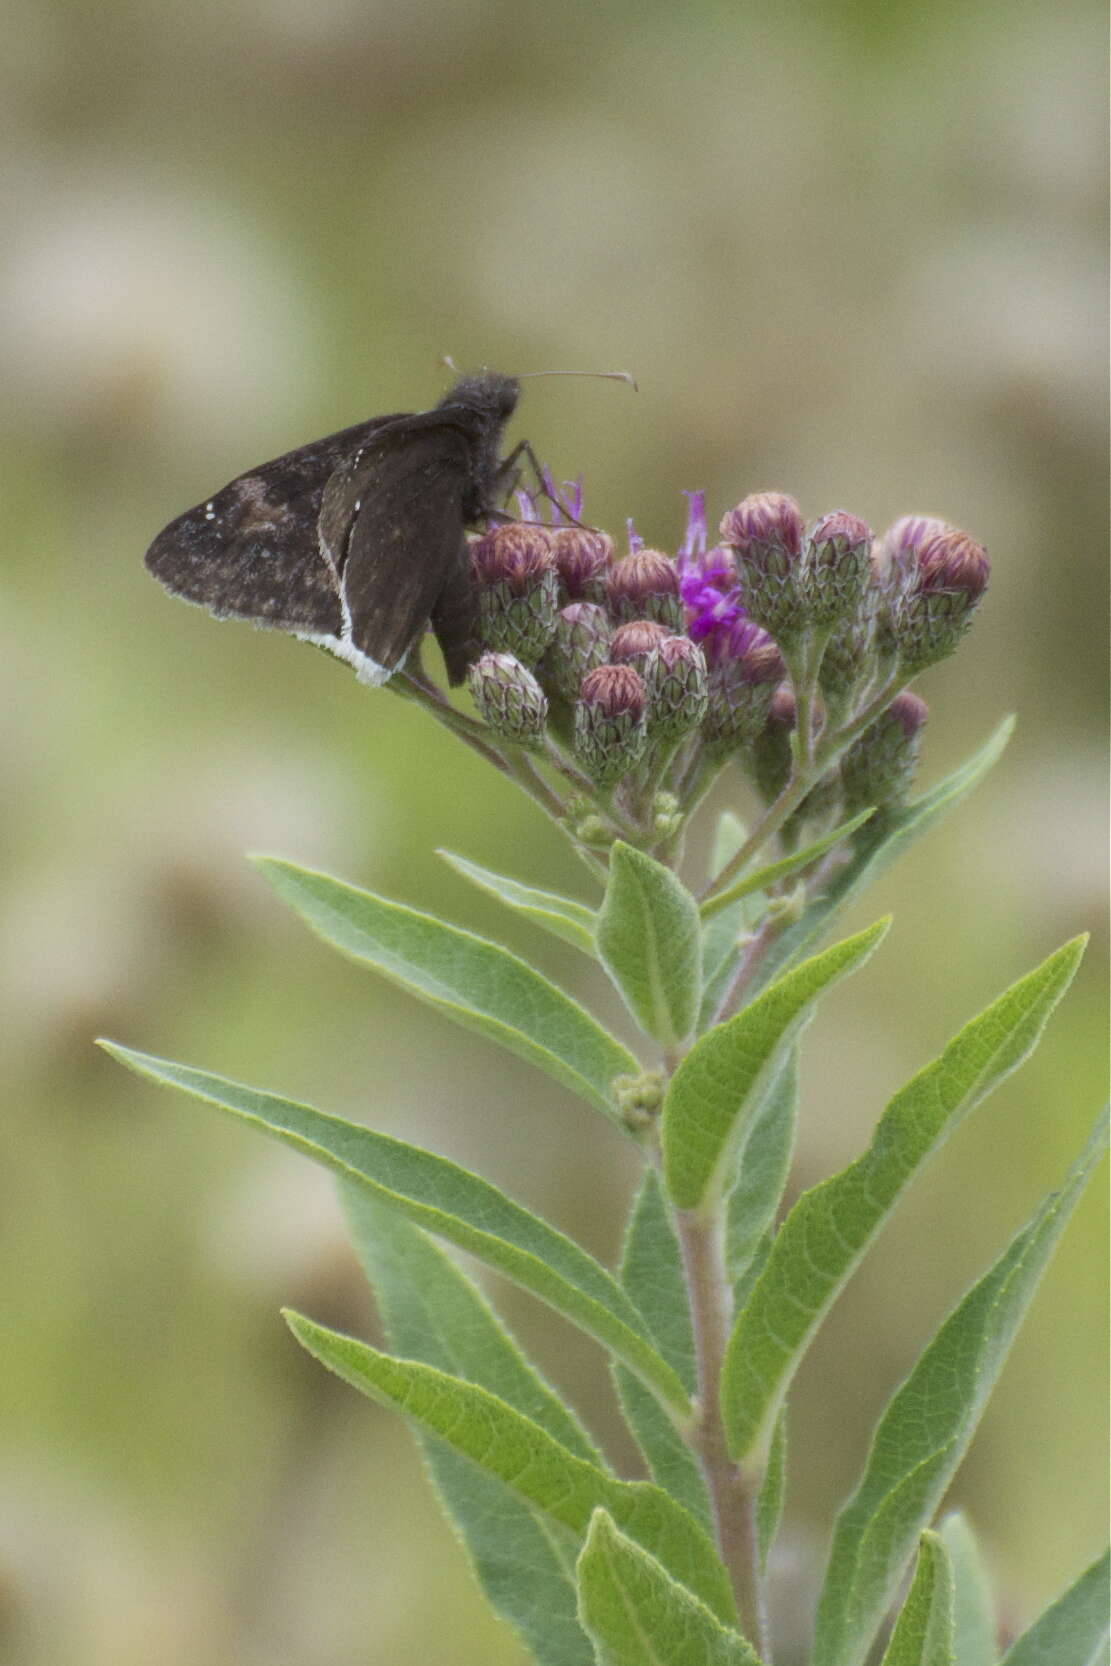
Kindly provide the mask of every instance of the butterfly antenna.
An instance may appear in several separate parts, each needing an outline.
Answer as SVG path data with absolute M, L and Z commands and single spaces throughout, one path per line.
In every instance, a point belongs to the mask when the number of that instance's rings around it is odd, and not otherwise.
M 557 370 L 559 371 L 523 373 L 515 376 L 513 380 L 533 379 L 541 377 L 568 376 L 619 380 L 630 386 L 635 393 L 639 391 L 638 385 L 634 377 L 629 372 L 582 372 Z

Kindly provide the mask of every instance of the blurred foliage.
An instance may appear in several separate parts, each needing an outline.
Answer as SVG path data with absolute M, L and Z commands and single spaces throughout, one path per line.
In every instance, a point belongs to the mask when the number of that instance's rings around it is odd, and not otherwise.
M 591 518 L 675 547 L 685 487 L 706 486 L 715 515 L 752 488 L 791 490 L 809 515 L 843 504 L 881 527 L 905 510 L 944 514 L 987 542 L 995 563 L 990 596 L 959 659 L 927 674 L 926 780 L 953 766 L 1012 707 L 1022 713 L 1018 740 L 979 796 L 885 880 L 865 910 L 896 909 L 882 965 L 835 999 L 808 1038 L 800 1185 L 854 1154 L 889 1092 L 991 996 L 1078 928 L 1101 926 L 1105 539 L 1101 16 L 1094 6 L 829 0 L 813 6 L 501 4 L 496 0 L 224 0 L 155 8 L 126 0 L 3 0 L 0 482 L 7 522 L 0 602 L 3 1073 L 0 1544 L 0 1657 L 23 1666 L 327 1666 L 518 1662 L 517 1647 L 486 1614 L 401 1429 L 313 1369 L 277 1319 L 281 1300 L 347 1327 L 374 1326 L 326 1182 L 306 1165 L 147 1091 L 89 1046 L 97 1031 L 358 1115 L 480 1168 L 604 1255 L 614 1255 L 630 1170 L 613 1132 L 558 1090 L 331 957 L 282 913 L 240 852 L 272 848 L 496 933 L 593 998 L 579 963 L 472 893 L 431 854 L 441 844 L 524 878 L 588 892 L 588 876 L 527 806 L 415 713 L 306 647 L 171 604 L 143 574 L 140 554 L 160 524 L 247 465 L 377 411 L 430 405 L 444 383 L 438 355 L 510 369 L 630 367 L 641 396 L 599 381 L 532 384 L 517 423 L 560 476 L 585 470 Z M 1103 941 L 1040 1053 L 963 1131 L 915 1192 L 839 1308 L 795 1393 L 788 1545 L 811 1544 L 858 1471 L 870 1422 L 945 1310 L 1065 1167 L 1103 1090 Z M 1103 1527 L 1102 1245 L 1097 1199 L 1071 1230 L 957 1486 L 1016 1620 L 1030 1615 L 1096 1551 Z M 612 1442 L 616 1423 L 598 1355 L 513 1293 L 505 1307 L 530 1348 Z M 806 1611 L 790 1557 L 782 1570 L 785 1631 Z

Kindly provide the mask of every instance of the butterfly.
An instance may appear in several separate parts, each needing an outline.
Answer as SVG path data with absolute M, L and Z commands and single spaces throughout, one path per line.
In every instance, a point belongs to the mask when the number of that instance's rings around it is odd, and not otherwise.
M 145 557 L 148 569 L 173 595 L 205 608 L 218 618 L 236 618 L 283 631 L 327 649 L 352 666 L 363 683 L 382 684 L 401 666 L 429 624 L 443 653 L 450 682 L 460 683 L 476 653 L 477 606 L 465 533 L 498 513 L 497 505 L 516 480 L 516 459 L 529 448 L 523 443 L 504 460 L 500 455 L 503 432 L 518 403 L 519 379 L 487 371 L 460 377 L 435 409 L 379 416 L 284 454 L 244 473 L 169 524 L 155 539 Z

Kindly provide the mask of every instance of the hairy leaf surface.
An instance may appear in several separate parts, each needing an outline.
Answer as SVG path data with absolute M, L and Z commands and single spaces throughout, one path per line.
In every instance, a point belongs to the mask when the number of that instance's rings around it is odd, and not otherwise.
M 497 944 L 430 916 L 348 885 L 326 875 L 270 858 L 257 858 L 256 865 L 277 891 L 321 937 L 354 959 L 371 966 L 464 1027 L 481 1033 L 548 1073 L 619 1123 L 611 1090 L 614 1077 L 639 1071 L 636 1059 L 576 1002 L 517 956 Z

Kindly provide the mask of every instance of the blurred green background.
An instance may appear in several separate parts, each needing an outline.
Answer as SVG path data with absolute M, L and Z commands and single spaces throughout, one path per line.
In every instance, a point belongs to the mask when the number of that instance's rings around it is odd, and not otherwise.
M 591 518 L 675 548 L 685 487 L 707 487 L 714 517 L 751 489 L 788 489 L 809 515 L 843 505 L 880 528 L 906 510 L 945 515 L 986 541 L 995 562 L 991 592 L 961 656 L 922 679 L 932 710 L 922 776 L 937 779 L 1017 708 L 1013 748 L 977 796 L 888 876 L 855 919 L 897 911 L 882 958 L 832 1000 L 809 1034 L 798 1186 L 856 1154 L 887 1095 L 984 1002 L 1073 932 L 1101 933 L 1041 1052 L 958 1135 L 913 1191 L 810 1356 L 794 1398 L 789 1514 L 779 1591 L 786 1633 L 806 1624 L 804 1558 L 856 1476 L 874 1416 L 944 1312 L 1068 1165 L 1103 1091 L 1104 533 L 1102 7 L 1072 2 L 560 5 L 484 0 L 200 0 L 189 7 L 124 0 L 3 0 L 0 82 L 5 227 L 0 250 L 4 553 L 0 598 L 3 1081 L 0 1367 L 0 1659 L 23 1666 L 513 1666 L 521 1652 L 484 1608 L 401 1424 L 322 1375 L 285 1333 L 279 1303 L 374 1335 L 374 1313 L 345 1249 L 328 1180 L 304 1162 L 127 1076 L 90 1045 L 97 1032 L 309 1099 L 472 1164 L 611 1258 L 632 1169 L 619 1139 L 569 1096 L 328 953 L 288 916 L 241 857 L 259 847 L 321 866 L 498 935 L 622 1021 L 578 960 L 499 915 L 436 860 L 435 846 L 588 897 L 590 878 L 526 804 L 414 711 L 307 647 L 172 604 L 141 570 L 142 551 L 160 525 L 249 464 L 378 411 L 429 406 L 445 386 L 439 355 L 510 370 L 629 367 L 642 393 L 598 382 L 532 383 L 515 426 L 562 475 L 585 470 Z M 1103 1530 L 1103 1231 L 1096 1197 L 1071 1227 L 952 1495 L 972 1513 L 1014 1621 L 1029 1617 L 1098 1550 Z M 626 1462 L 600 1356 L 523 1297 L 497 1292 L 528 1346 Z

